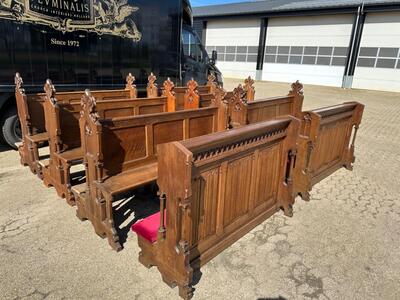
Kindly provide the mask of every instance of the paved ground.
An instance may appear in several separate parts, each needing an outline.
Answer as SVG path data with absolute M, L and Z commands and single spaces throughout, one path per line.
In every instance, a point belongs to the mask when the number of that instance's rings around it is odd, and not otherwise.
M 356 146 L 356 161 L 354 171 L 341 170 L 314 187 L 309 204 L 297 199 L 293 219 L 277 214 L 256 228 L 204 267 L 202 278 L 196 286 L 195 299 L 263 299 L 267 298 L 288 299 L 400 299 L 400 206 L 398 197 L 400 193 L 400 155 L 400 94 L 371 91 L 346 90 L 305 85 L 305 108 L 311 108 L 353 100 L 362 101 L 366 107 Z M 163 283 L 156 269 L 147 270 L 137 261 L 138 249 L 136 236 L 129 232 L 124 251 L 117 253 L 110 250 L 106 241 L 97 237 L 88 222 L 81 223 L 75 216 L 75 210 L 57 197 L 53 189 L 48 189 L 25 168 L 19 165 L 18 152 L 2 149 L 0 162 L 0 299 L 177 299 L 177 289 L 171 289 Z M 265 83 L 256 83 L 256 97 L 285 94 L 289 89 L 289 84 Z M 238 81 L 226 80 L 226 88 L 232 88 Z

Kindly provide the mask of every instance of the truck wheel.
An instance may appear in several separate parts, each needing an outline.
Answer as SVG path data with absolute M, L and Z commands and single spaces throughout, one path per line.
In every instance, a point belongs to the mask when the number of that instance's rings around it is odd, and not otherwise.
M 15 108 L 13 107 L 5 111 L 3 115 L 1 120 L 2 128 L 2 132 L 3 138 L 7 144 L 11 146 L 12 148 L 16 149 L 15 143 L 21 141 L 21 130 L 17 112 Z

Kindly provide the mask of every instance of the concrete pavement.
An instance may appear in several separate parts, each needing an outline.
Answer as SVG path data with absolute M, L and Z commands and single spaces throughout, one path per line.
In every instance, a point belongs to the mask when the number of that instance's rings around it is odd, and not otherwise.
M 398 200 L 400 192 L 400 157 L 400 94 L 372 91 L 350 90 L 306 85 L 304 108 L 308 109 L 348 101 L 360 101 L 366 105 L 363 120 L 356 140 L 356 160 L 353 173 L 342 169 L 315 186 L 311 194 L 311 201 L 307 203 L 297 198 L 292 219 L 279 213 L 264 222 L 202 268 L 202 276 L 196 287 L 194 299 L 264 299 L 268 298 L 307 299 L 400 299 L 400 205 Z M 147 269 L 137 261 L 139 250 L 136 236 L 129 231 L 123 251 L 116 253 L 109 248 L 107 241 L 96 236 L 89 222 L 80 222 L 75 216 L 75 209 L 68 206 L 63 199 L 58 198 L 53 188 L 45 188 L 41 181 L 20 165 L 17 152 L 1 147 L 0 158 L 0 299 L 179 299 L 177 289 L 171 289 L 162 282 L 160 274 L 155 268 Z M 286 94 L 291 86 L 285 83 L 256 82 L 256 98 Z M 225 86 L 229 90 L 238 84 L 238 80 L 226 79 Z M 148 201 L 139 195 L 132 210 Z

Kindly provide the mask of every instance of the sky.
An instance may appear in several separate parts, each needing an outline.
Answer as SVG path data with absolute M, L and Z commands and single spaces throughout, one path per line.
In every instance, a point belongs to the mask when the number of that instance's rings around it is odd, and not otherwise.
M 234 3 L 241 2 L 248 2 L 251 0 L 190 0 L 192 7 L 209 5 L 218 4 Z

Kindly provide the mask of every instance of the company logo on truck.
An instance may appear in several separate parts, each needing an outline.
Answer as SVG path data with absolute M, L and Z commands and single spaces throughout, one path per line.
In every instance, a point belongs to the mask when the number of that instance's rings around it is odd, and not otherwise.
M 63 32 L 71 32 L 79 30 L 90 32 L 94 32 L 100 35 L 107 34 L 131 39 L 136 42 L 140 41 L 142 36 L 131 17 L 139 8 L 129 4 L 127 0 L 100 0 L 96 1 L 92 0 L 0 0 L 0 18 L 9 19 L 21 22 L 46 25 Z

